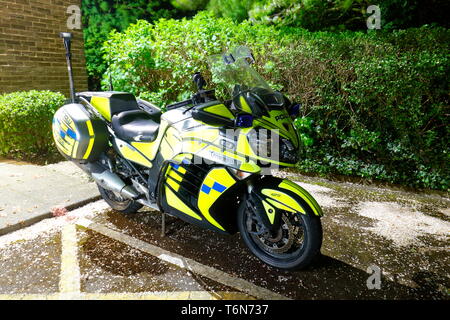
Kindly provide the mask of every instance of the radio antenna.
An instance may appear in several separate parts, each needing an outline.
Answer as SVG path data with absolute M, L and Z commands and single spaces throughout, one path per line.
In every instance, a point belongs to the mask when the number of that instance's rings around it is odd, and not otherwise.
M 71 57 L 71 45 L 72 33 L 64 32 L 60 32 L 60 37 L 64 39 L 63 40 L 66 52 L 66 59 L 69 77 L 70 90 L 71 100 L 72 103 L 75 103 L 75 90 L 74 85 L 72 68 Z

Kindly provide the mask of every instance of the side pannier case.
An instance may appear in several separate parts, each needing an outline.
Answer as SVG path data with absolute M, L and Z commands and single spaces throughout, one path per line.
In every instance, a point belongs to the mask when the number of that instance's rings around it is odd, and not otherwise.
M 82 104 L 72 103 L 61 107 L 54 115 L 52 128 L 54 140 L 58 150 L 66 159 L 87 162 L 96 161 L 101 153 L 107 149 L 108 145 L 108 133 L 105 122 L 90 114 Z

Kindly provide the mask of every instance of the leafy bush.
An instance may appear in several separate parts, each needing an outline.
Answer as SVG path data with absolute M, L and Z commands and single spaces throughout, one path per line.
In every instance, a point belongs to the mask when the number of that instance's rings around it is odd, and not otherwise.
M 194 85 L 190 78 L 194 72 L 207 70 L 207 57 L 239 44 L 249 44 L 262 55 L 271 42 L 278 42 L 276 35 L 280 33 L 274 27 L 258 26 L 252 26 L 248 21 L 238 25 L 227 18 L 215 19 L 211 13 L 201 12 L 193 19 L 171 20 L 162 19 L 154 24 L 141 20 L 131 25 L 124 33 L 112 32 L 109 39 L 105 44 L 104 50 L 110 53 L 106 59 L 112 63 L 106 74 L 112 73 L 114 88 L 131 92 L 152 100 L 160 106 L 189 96 L 194 89 Z M 108 78 L 105 74 L 103 83 L 105 89 L 108 85 Z M 205 77 L 210 80 L 210 76 L 206 71 Z
M 231 18 L 235 23 L 248 19 L 255 24 L 266 24 L 280 26 L 300 27 L 311 31 L 326 30 L 330 31 L 343 30 L 366 30 L 367 7 L 373 3 L 368 0 L 252 0 L 156 0 L 152 1 L 140 0 L 82 0 L 82 6 L 84 29 L 83 27 L 87 69 L 89 77 L 89 89 L 98 91 L 100 80 L 107 67 L 103 55 L 108 54 L 101 49 L 103 43 L 111 30 L 124 31 L 130 23 L 134 23 L 139 19 L 144 19 L 150 22 L 163 18 L 174 18 L 189 17 L 199 10 L 206 8 L 218 17 Z M 435 24 L 449 28 L 449 20 L 446 13 L 450 10 L 450 2 L 446 0 L 430 0 L 426 1 L 412 0 L 379 0 L 376 4 L 380 6 L 383 30 L 422 26 L 424 24 Z
M 375 2 L 367 0 L 261 0 L 247 0 L 243 1 L 233 0 L 211 0 L 208 7 L 217 17 L 229 17 L 238 23 L 248 18 L 255 23 L 306 28 L 311 31 L 338 30 L 366 30 L 367 8 L 371 5 L 376 5 L 380 7 L 383 29 L 399 29 L 411 27 L 419 27 L 425 24 L 436 24 L 447 27 L 449 26 L 447 15 L 450 5 L 447 0 L 379 0 Z
M 249 18 L 249 12 L 254 5 L 258 1 L 252 0 L 210 0 L 207 9 L 214 13 L 218 17 L 226 17 L 231 19 L 236 22 L 241 22 Z
M 300 169 L 307 171 L 352 175 L 421 187 L 449 189 L 449 151 L 448 100 L 450 59 L 449 55 L 450 33 L 449 29 L 425 27 L 389 33 L 379 32 L 309 32 L 304 29 L 255 25 L 247 21 L 237 24 L 230 18 L 215 18 L 209 13 L 202 12 L 192 19 L 174 20 L 161 20 L 153 24 L 141 20 L 122 33 L 113 32 L 104 48 L 111 53 L 111 71 L 116 89 L 130 92 L 153 101 L 161 106 L 190 96 L 195 89 L 190 76 L 197 71 L 203 72 L 207 80 L 211 79 L 207 66 L 206 57 L 238 45 L 247 45 L 252 49 L 257 61 L 255 66 L 274 88 L 284 91 L 290 98 L 303 104 L 302 116 L 297 122 L 299 133 L 306 147 Z
M 82 7 L 83 19 L 84 29 L 83 27 L 86 61 L 86 65 L 89 77 L 89 85 L 90 89 L 98 89 L 100 78 L 107 68 L 103 56 L 105 54 L 101 49 L 103 43 L 111 30 L 117 30 L 121 31 L 127 28 L 130 23 L 134 23 L 138 19 L 156 20 L 163 18 L 177 17 L 181 11 L 175 9 L 169 0 L 156 0 L 151 1 L 143 0 L 105 0 L 101 1 L 95 0 L 82 0 Z
M 434 24 L 448 28 L 450 25 L 448 17 L 448 13 L 450 9 L 450 2 L 446 0 L 380 0 L 379 4 L 382 15 L 382 27 L 388 29 L 403 29 L 411 27 L 419 27 L 426 24 Z
M 16 92 L 0 95 L 0 155 L 3 156 L 19 158 L 34 158 L 36 155 L 43 156 L 57 152 L 53 142 L 51 127 L 52 118 L 57 109 L 64 104 L 65 98 L 62 94 L 49 91 L 33 91 Z
M 279 63 L 284 85 L 290 94 L 304 103 L 303 117 L 311 121 L 297 121 L 300 132 L 313 142 L 306 150 L 306 157 L 311 160 L 300 163 L 304 171 L 353 175 L 421 187 L 449 189 L 449 159 L 448 94 L 450 57 L 447 53 L 450 34 L 446 29 L 421 28 L 387 34 L 374 33 L 366 34 L 334 34 L 330 33 L 314 34 L 313 38 L 297 42 L 286 54 L 280 56 Z M 310 124 L 306 131 L 304 123 Z
M 343 30 L 348 29 L 352 30 L 365 29 L 366 25 L 365 21 L 366 17 L 365 10 L 371 3 L 367 0 L 333 0 L 329 1 L 317 0 L 300 1 L 294 0 L 268 0 L 255 4 L 249 12 L 250 17 L 255 23 L 272 24 L 282 26 L 288 26 L 305 28 L 311 31 L 326 30 Z

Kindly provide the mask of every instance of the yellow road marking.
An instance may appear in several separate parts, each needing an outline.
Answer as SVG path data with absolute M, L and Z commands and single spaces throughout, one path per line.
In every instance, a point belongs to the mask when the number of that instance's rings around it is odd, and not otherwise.
M 248 294 L 258 299 L 269 300 L 289 300 L 289 298 L 254 284 L 248 281 L 232 276 L 227 273 L 209 266 L 204 265 L 196 261 L 168 251 L 143 241 L 110 229 L 105 226 L 86 219 L 80 219 L 76 223 L 81 226 L 92 230 L 136 249 L 157 257 L 163 261 L 170 263 L 191 271 L 196 274 L 203 276 Z
M 95 223 L 87 219 L 80 219 L 76 224 L 104 235 L 139 250 L 157 257 L 161 260 L 188 270 L 196 274 L 203 276 L 230 287 L 237 289 L 242 292 L 230 291 L 191 291 L 124 293 L 89 293 L 81 292 L 80 272 L 78 258 L 78 247 L 76 225 L 71 223 L 63 226 L 61 233 L 62 252 L 61 257 L 61 267 L 59 287 L 59 292 L 44 294 L 0 294 L 0 300 L 59 300 L 63 299 L 84 300 L 108 300 L 112 299 L 133 300 L 227 300 L 263 299 L 272 300 L 288 298 L 247 281 L 230 275 L 224 272 L 202 264 L 196 261 L 171 252 L 132 237 L 110 229 L 103 225 Z
M 78 300 L 217 300 L 221 299 L 226 300 L 231 299 L 235 300 L 254 299 L 254 298 L 243 293 L 235 292 L 215 292 L 214 297 L 209 291 L 186 291 L 168 292 L 163 291 L 159 292 L 126 293 L 76 293 L 71 295 L 71 299 Z M 62 298 L 60 293 L 54 293 L 50 294 L 0 294 L 0 300 L 58 300 Z
M 61 234 L 62 249 L 61 260 L 61 270 L 59 286 L 60 292 L 63 296 L 65 293 L 69 299 L 71 294 L 78 294 L 80 291 L 80 273 L 78 261 L 78 250 L 76 232 L 76 226 L 73 224 L 68 224 L 63 227 Z

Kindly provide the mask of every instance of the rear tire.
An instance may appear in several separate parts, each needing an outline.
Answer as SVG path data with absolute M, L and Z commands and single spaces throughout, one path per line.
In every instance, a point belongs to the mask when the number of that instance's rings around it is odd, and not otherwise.
M 296 270 L 303 269 L 309 266 L 320 253 L 322 241 L 322 228 L 320 218 L 314 215 L 288 212 L 282 212 L 282 220 L 280 227 L 275 236 L 268 233 L 262 234 L 258 234 L 258 224 L 254 218 L 254 214 L 250 213 L 245 202 L 240 206 L 238 214 L 238 227 L 244 242 L 251 252 L 257 257 L 265 263 L 276 268 L 287 270 Z
M 121 197 L 116 195 L 111 191 L 104 188 L 97 184 L 100 194 L 102 197 L 108 204 L 111 208 L 119 212 L 126 214 L 134 213 L 143 207 L 143 205 L 133 200 L 129 199 L 125 199 Z

